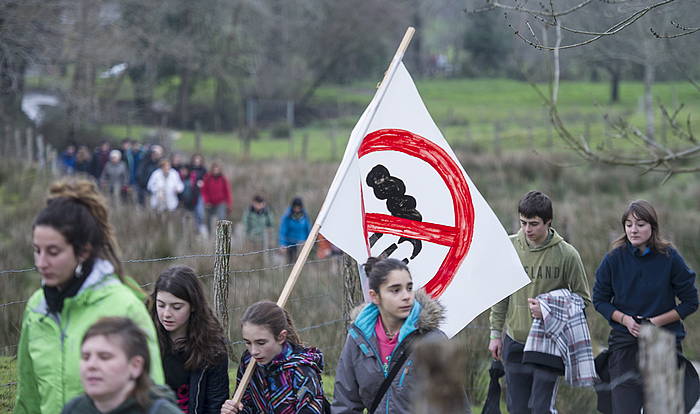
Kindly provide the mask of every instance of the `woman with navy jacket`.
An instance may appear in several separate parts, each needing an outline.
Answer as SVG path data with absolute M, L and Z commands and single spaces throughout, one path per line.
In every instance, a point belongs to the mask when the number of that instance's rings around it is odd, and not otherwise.
M 660 236 L 657 214 L 652 205 L 643 199 L 631 203 L 621 217 L 624 233 L 616 240 L 596 271 L 596 280 L 593 291 L 593 302 L 596 310 L 608 320 L 612 328 L 609 338 L 609 353 L 608 366 L 611 384 L 619 383 L 612 388 L 612 412 L 616 414 L 623 413 L 639 413 L 643 403 L 642 386 L 639 375 L 637 338 L 642 324 L 650 323 L 674 334 L 679 352 L 685 331 L 681 321 L 698 309 L 698 294 L 695 285 L 695 274 L 688 266 L 675 248 Z

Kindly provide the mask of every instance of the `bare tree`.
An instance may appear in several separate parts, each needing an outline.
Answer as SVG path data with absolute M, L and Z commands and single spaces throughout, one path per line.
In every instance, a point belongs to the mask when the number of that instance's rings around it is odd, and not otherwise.
M 15 122 L 23 118 L 21 111 L 21 101 L 25 86 L 25 75 L 27 70 L 31 65 L 41 63 L 55 54 L 51 46 L 61 40 L 56 28 L 63 5 L 61 0 L 5 0 L 0 3 L 0 121 L 11 123 Z
M 515 36 L 534 48 L 552 53 L 553 72 L 550 93 L 545 93 L 536 88 L 549 110 L 551 121 L 559 137 L 582 158 L 593 162 L 638 167 L 645 171 L 665 172 L 665 180 L 674 174 L 700 172 L 700 145 L 693 134 L 689 117 L 684 124 L 679 118 L 682 107 L 670 109 L 662 105 L 659 110 L 679 143 L 673 146 L 657 142 L 654 127 L 654 110 L 652 89 L 657 67 L 667 59 L 665 40 L 697 33 L 696 28 L 678 24 L 680 18 L 694 7 L 675 0 L 659 0 L 652 3 L 632 0 L 606 1 L 578 0 L 559 2 L 543 2 L 534 7 L 518 0 L 510 1 L 486 0 L 486 4 L 477 10 L 501 9 L 505 13 L 523 17 L 522 26 L 509 25 Z M 562 119 L 557 103 L 560 57 L 562 51 L 589 46 L 595 42 L 612 41 L 616 41 L 615 56 L 620 59 L 632 61 L 643 66 L 645 90 L 644 102 L 646 122 L 644 131 L 624 119 L 606 115 L 605 120 L 609 122 L 616 137 L 632 142 L 634 150 L 623 152 L 596 148 L 588 141 L 588 137 L 575 135 Z M 579 17 L 586 13 L 600 17 L 592 23 L 605 25 L 600 28 L 581 27 Z M 554 41 L 549 41 L 532 26 L 540 26 L 544 35 L 550 30 L 554 32 Z M 603 6 L 613 7 L 614 14 L 606 14 L 600 10 Z M 673 35 L 666 34 L 669 26 L 680 32 Z M 625 44 L 625 38 L 632 39 Z

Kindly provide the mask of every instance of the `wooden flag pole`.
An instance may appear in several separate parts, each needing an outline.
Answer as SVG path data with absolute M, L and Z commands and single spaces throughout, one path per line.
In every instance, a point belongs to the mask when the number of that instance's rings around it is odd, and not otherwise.
M 325 214 L 323 216 L 319 215 L 309 234 L 277 302 L 277 305 L 284 308 L 289 297 L 301 273 L 301 270 L 306 261 L 320 230 Z M 382 81 L 383 84 L 389 75 L 391 75 L 401 60 L 415 32 L 414 27 L 409 27 L 406 32 Z M 256 364 L 251 360 L 248 365 L 244 374 L 234 393 L 233 400 L 236 404 L 242 400 L 243 394 L 252 376 Z

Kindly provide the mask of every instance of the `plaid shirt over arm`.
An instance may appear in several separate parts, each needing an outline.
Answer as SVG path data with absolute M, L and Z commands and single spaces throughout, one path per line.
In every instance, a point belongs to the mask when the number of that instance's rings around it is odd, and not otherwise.
M 534 319 L 524 348 L 524 352 L 531 351 L 554 355 L 562 358 L 565 368 L 565 378 L 570 385 L 579 387 L 592 386 L 596 377 L 590 334 L 584 312 L 585 303 L 581 297 L 567 289 L 560 289 L 537 295 L 543 315 L 543 319 Z

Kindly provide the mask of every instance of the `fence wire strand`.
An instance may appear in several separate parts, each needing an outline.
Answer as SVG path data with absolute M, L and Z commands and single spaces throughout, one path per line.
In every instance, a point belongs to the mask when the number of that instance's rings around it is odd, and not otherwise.
M 167 256 L 156 258 L 141 258 L 121 260 L 120 262 L 125 264 L 140 263 L 152 263 L 157 262 L 178 260 L 182 259 L 203 258 L 213 258 L 226 256 L 231 257 L 243 257 L 267 253 L 280 251 L 284 248 L 280 247 L 274 247 L 276 248 L 271 248 L 247 252 L 232 253 L 224 254 L 208 253 L 173 256 Z M 32 272 L 37 270 L 35 266 L 30 268 L 18 269 L 12 269 L 0 270 L 0 275 Z M 286 247 L 296 247 L 303 246 L 304 243 L 297 243 Z M 318 239 L 314 244 L 319 243 Z

